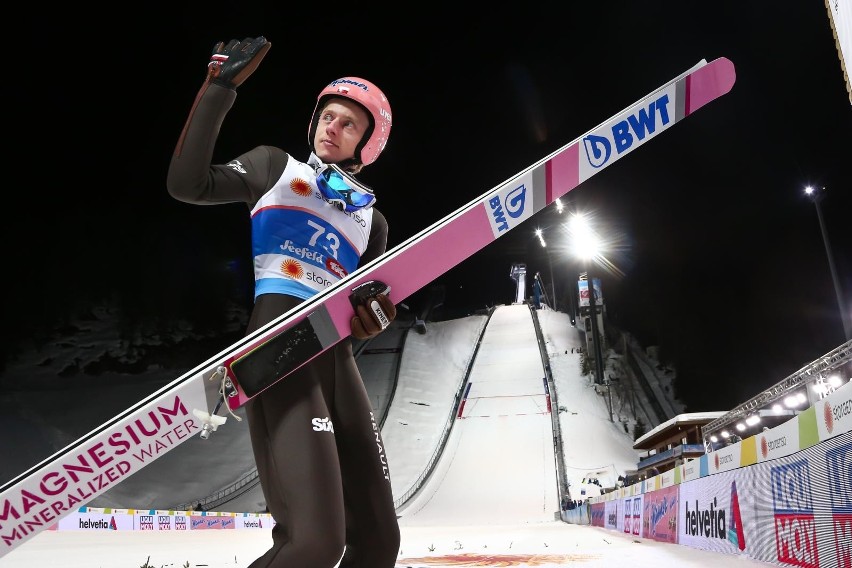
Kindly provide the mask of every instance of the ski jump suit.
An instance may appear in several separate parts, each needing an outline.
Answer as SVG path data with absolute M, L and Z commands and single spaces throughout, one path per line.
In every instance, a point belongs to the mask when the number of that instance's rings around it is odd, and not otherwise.
M 398 553 L 400 536 L 393 500 L 388 465 L 378 424 L 353 355 L 349 338 L 253 398 L 245 406 L 256 465 L 267 506 L 277 525 L 272 529 L 273 546 L 250 567 L 331 568 L 345 555 L 339 566 L 372 568 L 393 567 Z M 199 93 L 171 161 L 167 181 L 168 192 L 179 201 L 198 204 L 246 202 L 251 212 L 252 238 L 256 283 L 255 302 L 248 326 L 248 335 L 358 267 L 385 252 L 388 228 L 386 219 L 375 207 L 346 214 L 327 202 L 315 186 L 314 164 L 319 162 L 313 154 L 309 164 L 299 162 L 277 147 L 259 146 L 223 165 L 211 165 L 214 145 L 222 122 L 236 99 L 236 91 L 214 84 L 206 84 Z

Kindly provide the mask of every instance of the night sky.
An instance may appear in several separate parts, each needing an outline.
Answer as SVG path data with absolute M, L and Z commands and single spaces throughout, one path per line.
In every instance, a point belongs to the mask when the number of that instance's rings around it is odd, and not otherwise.
M 657 345 L 678 374 L 677 392 L 690 411 L 728 410 L 846 341 L 815 206 L 802 192 L 808 183 L 827 188 L 822 208 L 845 302 L 852 305 L 852 172 L 852 110 L 826 8 L 822 2 L 754 3 L 724 2 L 699 10 L 680 3 L 600 3 L 600 7 L 560 6 L 558 15 L 542 7 L 494 8 L 477 20 L 421 5 L 366 14 L 360 7 L 303 9 L 208 2 L 169 11 L 90 15 L 74 12 L 20 16 L 9 39 L 5 71 L 7 174 L 2 246 L 4 263 L 4 348 L 7 358 L 65 318 L 107 300 L 122 306 L 121 334 L 146 322 L 185 319 L 197 326 L 216 328 L 228 300 L 250 305 L 252 284 L 248 212 L 243 203 L 205 208 L 174 201 L 164 184 L 170 156 L 204 75 L 216 41 L 265 34 L 273 48 L 244 86 L 220 133 L 215 159 L 221 164 L 259 144 L 277 145 L 303 161 L 308 156 L 307 125 L 319 91 L 331 80 L 346 75 L 366 77 L 385 90 L 395 119 L 387 149 L 360 177 L 378 193 L 377 207 L 389 218 L 391 248 L 578 137 L 703 59 L 730 58 L 738 74 L 733 90 L 572 191 L 563 200 L 569 210 L 588 213 L 613 246 L 607 256 L 618 273 L 600 272 L 609 321 L 649 345 Z M 542 228 L 549 243 L 558 302 L 565 306 L 568 287 L 583 267 L 569 254 L 559 227 L 566 218 L 547 209 L 406 300 L 415 310 L 433 287 L 444 290 L 444 305 L 432 314 L 437 318 L 457 317 L 515 298 L 509 269 L 517 261 L 543 273 L 550 291 L 550 264 L 533 231 Z M 198 363 L 214 353 L 198 353 Z

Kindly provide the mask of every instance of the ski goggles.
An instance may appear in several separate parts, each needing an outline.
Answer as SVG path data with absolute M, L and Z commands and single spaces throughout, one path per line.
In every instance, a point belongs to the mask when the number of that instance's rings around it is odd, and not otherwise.
M 348 212 L 352 212 L 371 207 L 375 202 L 376 198 L 372 189 L 359 181 L 334 164 L 325 164 L 317 171 L 316 184 L 323 196 L 331 203 Z

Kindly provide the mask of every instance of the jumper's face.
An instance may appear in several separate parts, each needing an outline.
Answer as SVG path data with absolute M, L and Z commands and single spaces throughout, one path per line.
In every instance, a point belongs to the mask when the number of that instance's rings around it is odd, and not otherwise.
M 321 111 L 313 141 L 316 155 L 325 163 L 336 163 L 355 157 L 355 149 L 362 139 L 368 128 L 370 123 L 366 110 L 357 103 L 348 99 L 340 98 L 333 98 L 327 102 Z

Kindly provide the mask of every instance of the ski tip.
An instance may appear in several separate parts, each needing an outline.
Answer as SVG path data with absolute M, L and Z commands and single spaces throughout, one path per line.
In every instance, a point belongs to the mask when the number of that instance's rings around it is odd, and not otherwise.
M 725 94 L 731 90 L 736 80 L 736 74 L 735 67 L 732 61 L 724 57 L 722 57 L 713 61 L 714 73 L 720 90 L 720 94 Z
M 729 92 L 733 86 L 736 79 L 736 75 L 733 63 L 726 58 L 719 58 L 691 73 L 687 79 L 687 102 L 684 114 L 689 115 L 713 100 Z

